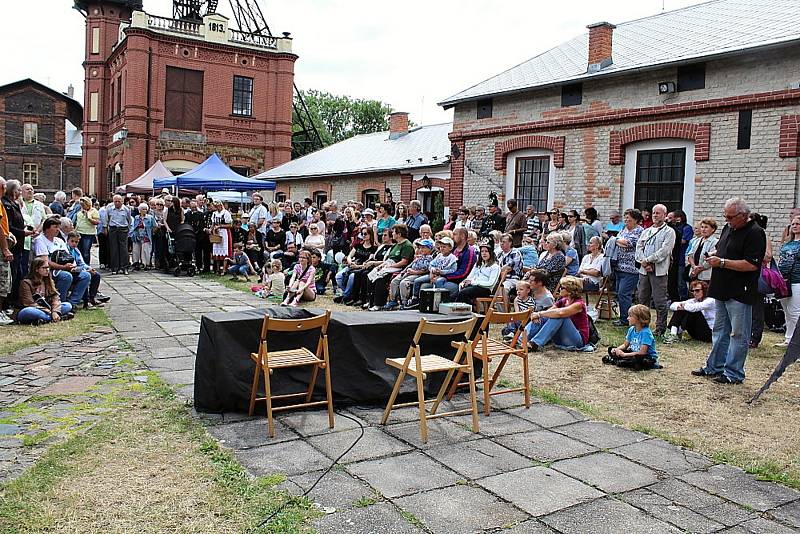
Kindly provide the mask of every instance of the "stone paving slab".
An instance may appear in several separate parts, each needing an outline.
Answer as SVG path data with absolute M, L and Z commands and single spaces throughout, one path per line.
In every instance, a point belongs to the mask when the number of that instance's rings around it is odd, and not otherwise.
M 637 489 L 619 496 L 622 500 L 636 507 L 661 520 L 672 524 L 685 531 L 700 534 L 712 533 L 725 528 L 726 526 L 686 507 L 675 504 L 669 499 L 645 489 Z
M 164 371 L 160 373 L 161 377 L 168 383 L 172 385 L 182 385 L 193 384 L 194 380 L 194 370 L 179 370 L 177 371 Z
M 520 418 L 501 411 L 493 411 L 489 417 L 484 416 L 482 412 L 479 421 L 480 433 L 485 436 L 493 437 L 517 433 L 527 432 L 542 429 L 539 426 L 525 419 Z M 455 417 L 452 419 L 466 426 L 471 426 L 471 415 Z
M 216 425 L 208 429 L 209 433 L 220 441 L 227 447 L 238 450 L 271 445 L 277 443 L 296 439 L 297 435 L 279 420 L 275 420 L 275 438 L 268 437 L 268 427 L 266 419 L 262 417 L 236 422 Z
M 197 321 L 173 320 L 169 321 L 161 321 L 156 323 L 164 330 L 172 335 L 194 334 L 198 334 L 200 330 L 200 323 Z
M 800 530 L 800 500 L 789 504 L 784 505 L 772 511 L 772 515 L 777 519 L 782 522 L 792 526 Z
M 520 523 L 510 528 L 506 528 L 500 531 L 503 534 L 558 534 L 557 532 L 535 519 L 531 519 Z
M 700 471 L 686 474 L 678 478 L 693 485 L 741 505 L 761 511 L 765 511 L 800 499 L 800 492 L 775 484 L 759 480 L 737 468 L 725 465 L 716 465 L 705 471 Z
M 737 505 L 677 479 L 670 479 L 646 488 L 648 490 L 669 500 L 675 505 L 687 508 L 726 526 L 732 526 L 753 518 L 754 512 Z
M 317 471 L 288 477 L 286 481 L 277 487 L 278 489 L 286 490 L 295 495 L 300 495 L 317 483 L 307 496 L 315 502 L 326 508 L 335 508 L 339 511 L 361 506 L 368 500 L 379 500 L 379 496 L 366 484 L 342 470 L 335 469 L 328 472 L 320 481 L 320 477 L 324 471 Z
M 428 455 L 462 475 L 468 479 L 475 479 L 506 472 L 531 466 L 531 460 L 488 439 L 479 439 L 455 444 L 432 448 L 425 451 Z
M 364 435 L 358 442 L 346 455 L 341 458 L 340 463 L 348 463 L 400 454 L 412 450 L 412 447 L 387 434 L 380 429 L 369 427 L 364 430 Z M 360 428 L 325 434 L 309 437 L 307 441 L 316 448 L 333 460 L 337 458 L 349 448 L 361 434 Z
M 393 425 L 389 425 L 384 428 L 386 432 L 418 448 L 425 449 L 476 439 L 480 439 L 481 435 L 445 418 L 441 418 L 428 421 L 428 439 L 427 443 L 423 443 L 420 436 L 419 422 L 415 421 Z
M 503 502 L 480 487 L 458 485 L 415 494 L 411 496 L 400 498 L 395 501 L 401 508 L 411 513 L 437 534 L 462 534 L 482 531 L 492 528 L 500 528 L 528 519 L 529 515 L 509 504 Z
M 538 466 L 493 476 L 478 480 L 478 484 L 534 516 L 541 516 L 590 500 L 602 497 L 603 493 L 585 484 L 551 469 Z
M 708 458 L 696 453 L 660 440 L 653 439 L 626 445 L 613 449 L 614 453 L 674 476 L 681 475 L 695 470 L 708 468 L 713 462 Z
M 329 429 L 329 420 L 327 410 L 307 410 L 296 412 L 288 412 L 280 417 L 281 421 L 290 427 L 301 436 L 305 437 L 361 428 L 357 422 L 334 413 L 334 429 Z M 368 425 L 367 422 L 361 421 L 361 424 Z
M 572 477 L 598 488 L 607 493 L 617 493 L 627 491 L 649 485 L 659 481 L 659 477 L 656 472 L 619 456 L 603 452 L 593 454 L 577 458 L 569 459 L 553 463 L 552 468 Z
M 610 498 L 605 498 L 582 504 L 568 509 L 558 511 L 541 519 L 544 523 L 562 532 L 578 534 L 678 534 L 682 531 L 629 505 Z
M 640 441 L 643 441 L 651 438 L 645 434 L 629 430 L 619 426 L 604 422 L 598 421 L 584 421 L 556 428 L 554 431 L 558 432 L 570 437 L 590 444 L 601 449 L 608 449 Z
M 280 473 L 291 476 L 327 468 L 330 464 L 330 460 L 304 441 L 296 439 L 243 450 L 234 451 L 236 458 L 246 466 L 248 470 L 257 476 L 265 476 Z
M 50 395 L 59 395 L 80 393 L 85 391 L 96 384 L 104 378 L 101 376 L 74 376 L 62 379 L 39 391 L 39 395 L 45 396 Z
M 757 518 L 718 532 L 722 534 L 796 534 L 797 530 L 763 518 Z
M 426 532 L 413 525 L 404 518 L 397 509 L 388 503 L 379 503 L 374 505 L 361 508 L 356 508 L 338 513 L 327 515 L 316 522 L 315 526 L 319 534 L 373 534 L 380 533 L 403 534 L 419 534 Z
M 542 403 L 533 405 L 529 410 L 523 407 L 506 410 L 506 412 L 534 423 L 544 428 L 550 428 L 563 425 L 586 420 L 586 417 L 579 412 L 571 409 L 559 406 Z
M 173 371 L 190 370 L 194 373 L 195 361 L 195 355 L 156 360 L 144 360 L 153 370 L 160 371 Z
M 348 465 L 347 470 L 368 483 L 383 495 L 390 497 L 396 497 L 447 486 L 455 484 L 462 477 L 453 471 L 447 469 L 428 457 L 419 452 L 413 452 L 392 457 L 366 461 Z
M 588 454 L 596 451 L 596 447 L 547 430 L 540 430 L 526 433 L 500 437 L 496 440 L 504 446 L 524 456 L 540 462 L 551 462 Z

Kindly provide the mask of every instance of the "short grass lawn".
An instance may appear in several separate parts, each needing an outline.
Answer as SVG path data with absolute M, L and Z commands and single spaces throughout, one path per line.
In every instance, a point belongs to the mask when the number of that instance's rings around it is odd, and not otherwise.
M 100 326 L 111 326 L 110 321 L 101 307 L 91 310 L 80 310 L 76 313 L 75 318 L 69 321 L 64 321 L 36 326 L 15 324 L 6 326 L 0 326 L 0 355 L 8 354 L 29 346 L 33 346 L 69 338 L 91 331 Z
M 209 436 L 187 407 L 176 399 L 171 388 L 160 381 L 154 373 L 136 373 L 119 376 L 96 386 L 92 406 L 81 413 L 101 417 L 89 430 L 68 433 L 48 450 L 40 460 L 14 481 L 0 486 L 0 532 L 27 533 L 53 532 L 64 533 L 231 533 L 252 532 L 300 533 L 309 531 L 306 520 L 318 514 L 309 501 L 273 489 L 285 479 L 279 473 L 268 477 L 253 477 Z M 256 528 L 261 520 L 279 510 L 268 526 Z M 30 410 L 47 397 L 28 401 Z

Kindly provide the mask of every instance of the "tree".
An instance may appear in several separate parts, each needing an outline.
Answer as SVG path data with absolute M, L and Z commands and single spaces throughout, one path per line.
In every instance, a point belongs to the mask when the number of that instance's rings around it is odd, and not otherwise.
M 362 99 L 355 99 L 345 95 L 337 95 L 315 90 L 302 91 L 303 99 L 324 146 L 339 142 L 355 135 L 388 130 L 388 114 L 392 111 L 389 105 L 376 100 Z M 310 152 L 316 143 L 312 132 L 304 131 L 296 111 L 293 115 L 293 156 L 296 157 Z M 296 109 L 300 109 L 300 103 L 296 100 Z

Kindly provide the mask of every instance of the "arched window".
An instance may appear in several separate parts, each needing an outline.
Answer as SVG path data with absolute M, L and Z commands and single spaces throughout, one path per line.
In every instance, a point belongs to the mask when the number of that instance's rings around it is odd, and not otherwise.
M 380 192 L 375 189 L 367 189 L 362 192 L 362 202 L 365 208 L 374 206 L 374 204 L 380 202 Z
M 321 209 L 323 204 L 327 202 L 328 200 L 327 192 L 322 190 L 318 190 L 313 192 L 312 197 L 314 205 L 319 209 Z

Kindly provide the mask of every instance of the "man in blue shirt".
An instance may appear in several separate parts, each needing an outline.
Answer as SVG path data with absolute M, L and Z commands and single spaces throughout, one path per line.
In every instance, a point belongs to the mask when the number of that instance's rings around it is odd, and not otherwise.
M 409 215 L 405 223 L 408 228 L 408 239 L 413 242 L 420 237 L 420 227 L 423 225 L 428 223 L 428 219 L 421 211 L 421 203 L 417 200 L 411 200 L 408 207 Z
M 78 249 L 78 245 L 80 240 L 80 234 L 76 232 L 70 232 L 67 237 L 67 249 L 74 259 L 75 267 L 72 271 L 73 277 L 73 284 L 77 286 L 88 274 L 90 281 L 87 288 L 82 295 L 76 295 L 77 290 L 73 291 L 73 295 L 77 298 L 82 298 L 84 305 L 84 309 L 89 309 L 103 306 L 103 302 L 108 301 L 110 297 L 98 296 L 98 291 L 101 279 L 100 274 L 84 262 L 82 255 Z
M 132 219 L 127 207 L 123 205 L 123 198 L 119 195 L 114 195 L 113 200 L 113 205 L 106 206 L 106 218 L 107 224 L 105 231 L 108 237 L 110 257 L 110 269 L 113 274 L 123 274 L 127 275 L 130 264 L 127 246 L 128 232 Z

